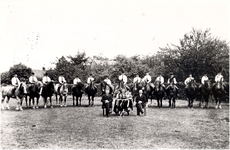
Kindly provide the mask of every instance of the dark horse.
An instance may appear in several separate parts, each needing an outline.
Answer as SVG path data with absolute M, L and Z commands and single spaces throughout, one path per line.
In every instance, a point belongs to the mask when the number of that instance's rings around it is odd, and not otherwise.
M 154 88 L 151 86 L 149 85 L 153 83 L 148 83 L 144 81 L 142 81 L 141 84 L 143 92 L 143 93 L 146 97 L 147 102 L 146 105 L 148 104 L 148 100 L 150 97 L 151 101 L 151 105 L 152 104 L 153 94 Z
M 185 89 L 185 93 L 188 99 L 188 106 L 189 108 L 193 108 L 193 102 L 194 100 L 197 96 L 197 90 L 198 92 L 196 84 L 194 79 L 193 79 L 188 83 L 188 87 Z
M 97 88 L 95 88 L 94 81 L 91 81 L 91 82 L 87 88 L 86 87 L 85 91 L 88 96 L 89 103 L 89 107 L 91 104 L 93 107 L 94 103 L 94 98 L 97 92 Z M 89 101 L 92 100 L 92 103 Z M 90 98 L 91 96 L 91 100 Z
M 36 108 L 40 108 L 38 106 L 40 96 L 39 92 L 40 93 L 41 88 L 43 85 L 41 81 L 38 81 L 33 84 L 28 85 L 27 90 L 28 92 L 26 98 L 25 96 L 26 105 L 28 108 L 27 97 L 28 95 L 29 97 L 29 106 L 31 106 L 31 101 L 32 99 L 33 107 L 31 108 L 35 109 L 35 97 L 36 99 Z
M 215 107 L 216 109 L 219 108 L 221 109 L 221 103 L 224 96 L 224 92 L 225 93 L 222 81 L 218 81 L 213 87 L 213 94 L 216 101 L 216 106 Z
M 164 96 L 164 92 L 165 92 L 163 87 L 160 83 L 160 81 L 156 81 L 155 84 L 155 86 L 153 90 L 154 94 L 156 97 L 158 105 L 157 105 L 160 109 L 162 106 L 162 101 Z
M 47 100 L 49 96 L 50 102 L 50 107 L 53 108 L 52 103 L 52 97 L 55 91 L 54 87 L 54 83 L 55 82 L 51 81 L 49 82 L 45 85 L 44 85 L 42 90 L 42 94 L 41 94 L 44 100 L 44 108 L 47 108 Z
M 78 99 L 80 104 L 79 104 L 81 107 L 81 101 L 83 93 L 83 89 L 84 85 L 82 82 L 80 82 L 78 83 L 74 86 L 73 86 L 71 90 L 72 90 L 73 102 L 73 106 L 75 106 L 75 99 L 74 99 L 76 96 L 76 106 L 78 106 Z
M 199 90 L 199 99 L 200 101 L 199 106 L 203 108 L 207 108 L 208 106 L 209 97 L 211 92 L 211 88 L 210 81 L 208 80 L 206 81 L 204 81 L 204 85 L 201 85 L 200 89 Z M 203 107 L 203 103 L 205 103 L 204 105 Z
M 166 93 L 169 100 L 169 109 L 170 107 L 175 108 L 176 106 L 176 100 L 178 91 L 175 87 L 172 81 L 169 86 L 166 90 Z

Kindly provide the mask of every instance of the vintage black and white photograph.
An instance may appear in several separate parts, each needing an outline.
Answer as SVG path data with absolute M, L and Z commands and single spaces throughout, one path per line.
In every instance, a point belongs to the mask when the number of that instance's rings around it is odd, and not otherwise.
M 0 126 L 1 130 L 0 149 L 229 149 L 229 53 L 230 31 L 230 0 L 106 0 L 0 0 L 0 64 L 1 84 L 0 88 L 1 106 Z

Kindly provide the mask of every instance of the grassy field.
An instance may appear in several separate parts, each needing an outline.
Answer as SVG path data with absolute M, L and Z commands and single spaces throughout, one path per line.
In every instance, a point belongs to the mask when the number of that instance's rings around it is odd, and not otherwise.
M 193 111 L 187 108 L 187 101 L 177 100 L 177 109 L 167 109 L 168 103 L 165 99 L 163 103 L 164 107 L 160 109 L 156 107 L 156 99 L 153 105 L 147 108 L 147 116 L 136 116 L 136 108 L 127 116 L 122 117 L 117 116 L 113 113 L 109 118 L 103 117 L 102 112 L 100 99 L 98 96 L 95 101 L 95 106 L 91 107 L 87 106 L 88 102 L 84 96 L 81 107 L 73 107 L 71 96 L 68 96 L 68 107 L 55 107 L 46 109 L 42 108 L 34 110 L 26 107 L 23 111 L 15 111 L 16 102 L 15 98 L 10 100 L 10 110 L 1 110 L 1 148 L 6 149 L 38 149 L 42 148 L 55 149 L 65 148 L 76 149 L 93 149 L 98 148 L 115 149 L 129 149 L 150 148 L 154 149 L 161 148 L 215 149 L 229 149 L 229 107 L 227 103 L 223 104 L 221 109 L 214 109 L 214 103 L 210 104 L 208 109 L 204 109 L 198 108 L 198 104 L 196 101 Z M 40 100 L 40 106 L 42 106 L 42 100 Z

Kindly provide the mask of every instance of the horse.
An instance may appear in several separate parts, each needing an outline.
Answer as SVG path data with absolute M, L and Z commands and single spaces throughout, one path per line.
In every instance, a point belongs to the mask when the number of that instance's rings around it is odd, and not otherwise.
M 221 103 L 225 93 L 222 81 L 218 81 L 215 85 L 214 83 L 213 89 L 211 90 L 213 90 L 213 94 L 216 101 L 216 107 L 215 105 L 216 110 L 217 108 L 221 109 Z
M 166 93 L 169 100 L 169 109 L 170 107 L 175 108 L 176 106 L 176 100 L 178 92 L 178 91 L 175 87 L 173 82 L 171 82 L 169 86 L 166 90 Z
M 16 97 L 17 103 L 16 110 L 23 110 L 22 107 L 22 103 L 23 99 L 27 93 L 26 86 L 27 85 L 23 82 L 22 81 L 16 89 L 15 88 L 15 87 L 11 85 L 9 85 L 1 87 L 2 99 L 2 109 L 5 109 L 5 107 L 3 105 L 5 98 L 7 97 L 6 103 L 7 103 L 6 109 L 11 109 L 9 107 L 9 102 L 10 98 Z
M 194 79 L 193 79 L 188 83 L 188 87 L 185 89 L 185 93 L 188 99 L 188 108 L 193 108 L 193 102 L 194 100 L 197 96 L 197 92 L 198 92 L 196 84 Z
M 66 100 L 68 93 L 68 88 L 66 83 L 62 84 L 61 86 L 58 84 L 55 85 L 55 93 L 56 101 L 56 105 L 60 105 L 62 108 L 62 103 L 64 99 L 64 104 L 65 108 L 67 105 L 66 104 Z M 59 94 L 59 98 L 58 100 L 58 96 Z
M 50 102 L 50 107 L 53 108 L 52 103 L 52 97 L 55 91 L 54 83 L 55 82 L 51 81 L 49 82 L 45 85 L 43 86 L 41 96 L 43 97 L 44 101 L 44 108 L 47 108 L 47 100 L 49 96 Z
M 91 81 L 91 82 L 87 88 L 86 87 L 85 91 L 88 96 L 89 103 L 89 107 L 91 104 L 93 107 L 94 103 L 94 98 L 97 92 L 97 88 L 95 88 L 94 81 Z M 91 102 L 92 99 L 92 104 Z
M 85 85 L 81 82 L 80 82 L 78 83 L 74 86 L 72 87 L 71 92 L 72 90 L 73 102 L 73 106 L 75 106 L 75 102 L 74 99 L 76 96 L 76 106 L 78 106 L 78 99 L 80 103 L 80 107 L 81 105 L 81 100 L 83 92 L 82 90 L 84 86 Z
M 145 81 L 141 81 L 140 85 L 141 85 L 143 92 L 143 93 L 146 97 L 147 101 L 146 105 L 148 105 L 148 101 L 149 97 L 151 99 L 151 103 L 152 105 L 153 94 L 154 88 L 151 86 L 149 85 L 153 83 L 148 83 Z
M 204 85 L 201 85 L 200 89 L 199 90 L 199 99 L 200 101 L 199 106 L 203 108 L 207 108 L 208 106 L 209 97 L 211 92 L 211 88 L 210 81 L 208 80 L 206 81 L 204 81 Z M 204 105 L 203 107 L 203 103 L 205 103 Z
M 35 82 L 35 83 L 31 85 L 31 84 L 27 86 L 28 93 L 27 94 L 25 98 L 26 102 L 26 106 L 28 107 L 27 98 L 28 95 L 29 97 L 29 106 L 31 106 L 31 99 L 33 103 L 33 107 L 32 107 L 33 109 L 38 108 L 39 108 L 38 105 L 40 96 L 39 92 L 40 93 L 41 88 L 43 85 L 41 81 L 39 81 Z M 35 97 L 36 99 L 36 108 L 35 105 Z
M 163 87 L 160 83 L 160 81 L 156 81 L 155 84 L 154 89 L 153 87 L 153 92 L 156 97 L 157 101 L 157 105 L 159 109 L 160 108 L 162 107 L 162 101 L 164 97 L 164 93 L 165 91 Z

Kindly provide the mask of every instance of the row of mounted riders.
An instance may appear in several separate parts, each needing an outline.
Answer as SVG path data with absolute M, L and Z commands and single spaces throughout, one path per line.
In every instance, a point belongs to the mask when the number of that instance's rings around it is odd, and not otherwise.
M 28 106 L 27 101 L 27 96 L 29 96 L 29 105 L 31 105 L 31 99 L 33 103 L 33 108 L 38 108 L 38 103 L 41 94 L 44 100 L 44 108 L 48 107 L 47 106 L 47 99 L 50 98 L 50 106 L 52 109 L 52 97 L 54 93 L 56 97 L 56 105 L 66 106 L 66 98 L 68 94 L 69 89 L 66 83 L 61 85 L 56 84 L 52 81 L 44 85 L 39 81 L 34 84 L 27 84 L 23 82 L 16 88 L 10 85 L 1 87 L 2 93 L 2 109 L 5 109 L 4 105 L 3 107 L 4 100 L 7 96 L 7 104 L 6 109 L 10 109 L 8 104 L 10 97 L 15 97 L 18 101 L 16 109 L 18 110 L 22 110 L 22 102 L 24 97 L 26 101 L 26 106 Z M 168 87 L 166 88 L 159 83 L 161 82 L 156 82 L 150 86 L 150 84 L 145 82 L 135 83 L 131 86 L 126 85 L 121 81 L 115 88 L 111 85 L 109 85 L 103 81 L 100 85 L 101 90 L 103 95 L 108 88 L 110 94 L 114 97 L 119 93 L 122 93 L 122 89 L 132 92 L 132 99 L 135 100 L 135 98 L 138 94 L 139 90 L 142 90 L 144 95 L 148 98 L 151 98 L 151 103 L 154 96 L 157 100 L 157 106 L 162 108 L 162 101 L 166 93 L 167 97 L 169 100 L 169 107 L 175 108 L 176 106 L 175 104 L 178 92 L 178 88 L 175 87 L 173 83 L 170 83 Z M 225 93 L 224 88 L 222 82 L 217 82 L 212 87 L 210 81 L 206 81 L 205 84 L 200 87 L 196 86 L 195 80 L 191 80 L 188 85 L 185 89 L 185 93 L 188 99 L 188 107 L 193 108 L 193 102 L 196 98 L 200 99 L 200 107 L 204 103 L 204 108 L 207 107 L 210 94 L 213 94 L 216 101 L 216 108 L 221 108 L 221 101 Z M 73 105 L 78 105 L 78 101 L 81 103 L 82 94 L 85 92 L 88 95 L 89 105 L 94 105 L 94 98 L 97 92 L 97 88 L 94 82 L 91 82 L 86 88 L 83 83 L 79 82 L 78 84 L 71 87 L 71 91 L 73 98 Z M 42 92 L 40 93 L 41 88 L 42 88 Z M 36 106 L 35 103 L 35 97 L 36 99 Z M 76 104 L 74 103 L 76 99 Z

